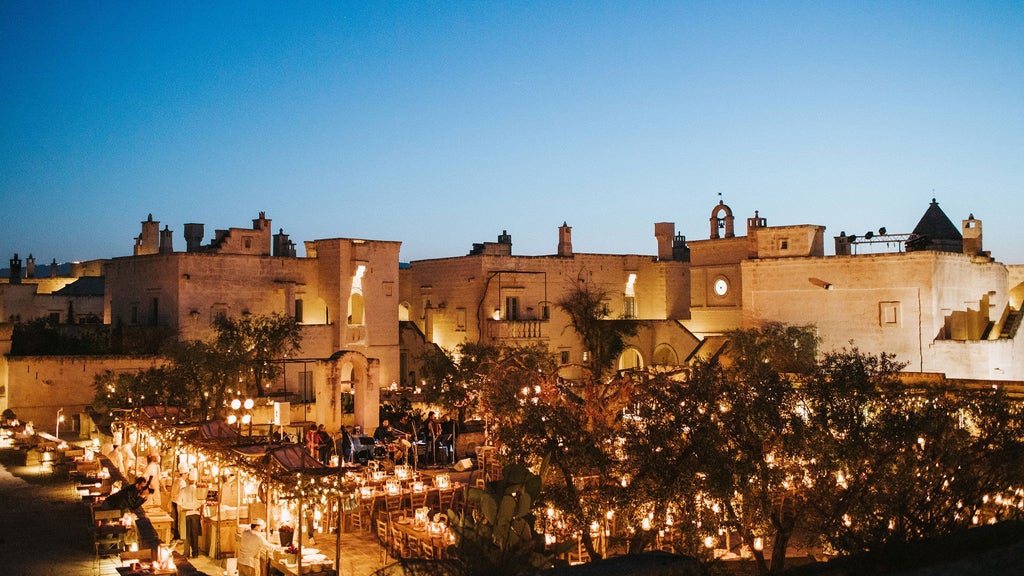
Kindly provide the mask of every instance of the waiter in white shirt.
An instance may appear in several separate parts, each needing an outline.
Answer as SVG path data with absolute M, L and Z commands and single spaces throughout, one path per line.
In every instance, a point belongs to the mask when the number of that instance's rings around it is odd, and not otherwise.
M 261 532 L 265 526 L 265 522 L 258 518 L 240 535 L 240 542 L 236 553 L 239 576 L 260 576 L 261 556 L 263 552 L 270 549 L 270 545 Z

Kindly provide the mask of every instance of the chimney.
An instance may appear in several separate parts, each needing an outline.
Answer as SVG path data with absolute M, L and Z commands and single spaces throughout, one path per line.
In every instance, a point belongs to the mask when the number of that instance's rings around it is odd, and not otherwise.
M 690 250 L 686 243 L 686 236 L 679 234 L 677 234 L 674 239 L 672 246 L 672 260 L 682 262 L 690 262 Z
M 165 230 L 160 231 L 159 240 L 159 254 L 168 254 L 173 252 L 173 232 L 169 230 L 169 227 L 165 225 Z
M 563 223 L 559 228 L 559 239 L 557 247 L 557 255 L 561 257 L 572 257 L 573 255 L 572 241 L 571 236 L 572 229 L 564 220 Z
M 672 222 L 655 223 L 655 235 L 657 242 L 659 260 L 669 260 L 673 259 L 673 238 L 675 234 L 674 223 Z
M 295 257 L 295 251 L 294 244 L 289 239 L 289 235 L 283 233 L 283 228 L 279 229 L 279 233 L 273 236 L 273 256 L 280 257 Z
M 26 278 L 35 278 L 35 260 L 31 252 L 26 261 Z
M 50 264 L 50 278 L 57 278 L 59 274 L 59 268 L 55 258 L 54 258 Z
M 142 230 L 140 236 L 136 237 L 136 242 L 134 248 L 134 255 L 139 255 L 156 254 L 159 250 L 159 222 L 154 220 L 150 212 L 146 221 L 142 221 Z
M 982 228 L 982 221 L 977 219 L 976 220 L 972 212 L 967 219 L 962 221 L 963 252 L 969 256 L 983 255 Z
M 22 279 L 22 262 L 17 253 L 15 253 L 13 258 L 9 260 L 10 284 L 20 284 Z
M 195 252 L 199 250 L 204 236 L 204 224 L 198 223 L 186 223 L 184 226 L 184 235 L 186 243 L 186 252 Z

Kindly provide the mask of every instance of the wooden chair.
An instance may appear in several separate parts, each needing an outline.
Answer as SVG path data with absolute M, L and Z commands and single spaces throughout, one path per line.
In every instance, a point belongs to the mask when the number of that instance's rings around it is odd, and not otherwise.
M 434 545 L 430 542 L 426 540 L 419 541 L 421 553 L 421 557 L 425 559 L 432 560 L 438 559 L 436 549 Z
M 386 562 L 390 553 L 391 544 L 388 532 L 388 522 L 382 519 L 377 519 L 376 521 L 377 535 L 379 543 L 379 548 L 378 563 L 383 564 Z
M 403 497 L 400 492 L 393 494 L 389 494 L 385 496 L 385 511 L 389 514 L 402 510 L 402 501 Z
M 411 516 L 405 509 L 400 510 L 388 513 L 387 520 L 389 526 L 393 523 L 400 520 Z
M 438 505 L 440 511 L 446 513 L 453 506 L 456 489 L 453 487 L 438 490 Z
M 373 499 L 368 498 L 366 499 L 360 499 L 359 504 L 356 510 L 351 516 L 353 529 L 357 529 L 361 534 L 370 529 L 371 525 L 370 523 L 373 515 Z
M 570 550 L 568 553 L 568 561 L 571 566 L 586 563 L 590 561 L 589 555 L 583 546 L 581 540 L 577 540 L 575 549 Z
M 394 559 L 398 559 L 409 558 L 411 555 L 408 548 L 406 534 L 392 525 L 390 529 L 391 537 L 391 548 Z
M 426 507 L 427 497 L 427 490 L 417 492 L 410 492 L 409 497 L 410 505 L 410 509 L 414 511 L 418 508 Z

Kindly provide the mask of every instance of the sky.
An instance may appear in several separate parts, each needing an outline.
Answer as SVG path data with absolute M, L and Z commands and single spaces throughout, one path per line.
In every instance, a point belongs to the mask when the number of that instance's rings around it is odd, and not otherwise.
M 184 250 L 183 223 L 205 223 L 207 243 L 217 228 L 248 227 L 261 210 L 295 242 L 336 237 L 402 241 L 401 261 L 458 256 L 508 230 L 515 255 L 555 254 L 560 224 L 571 225 L 575 252 L 657 254 L 653 223 L 670 222 L 689 239 L 707 239 L 711 212 L 720 198 L 733 209 L 739 235 L 756 209 L 769 225 L 825 225 L 826 254 L 834 253 L 832 236 L 871 231 L 910 232 L 934 198 L 956 226 L 971 213 L 983 222 L 985 248 L 1000 262 L 1024 265 L 1024 2 L 817 2 L 573 2 L 259 2 L 0 0 L 0 263 L 32 252 L 38 264 L 127 256 L 148 214 L 174 231 L 175 248 Z

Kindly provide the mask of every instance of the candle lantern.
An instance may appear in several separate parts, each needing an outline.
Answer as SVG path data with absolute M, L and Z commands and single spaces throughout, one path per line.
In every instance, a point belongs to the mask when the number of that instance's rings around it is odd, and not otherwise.
M 424 525 L 427 521 L 428 516 L 430 508 L 425 506 L 420 508 L 415 509 L 414 516 L 414 521 L 416 525 L 420 526 Z

